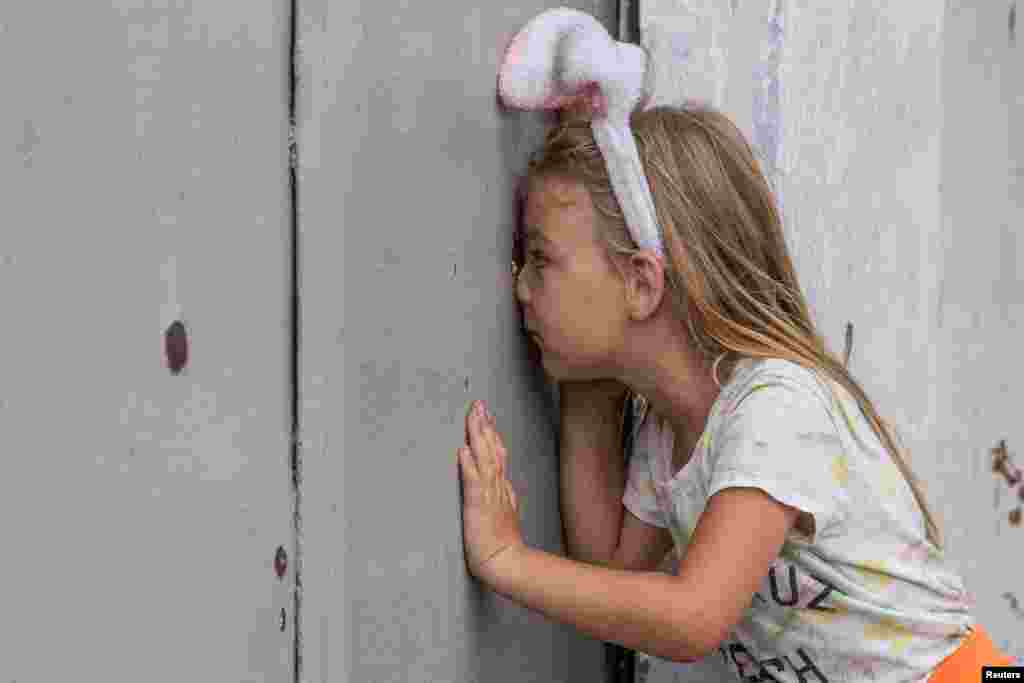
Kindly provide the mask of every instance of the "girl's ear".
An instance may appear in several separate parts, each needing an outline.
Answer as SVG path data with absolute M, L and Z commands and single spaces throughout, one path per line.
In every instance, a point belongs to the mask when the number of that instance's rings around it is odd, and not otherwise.
M 629 289 L 633 304 L 642 307 L 644 317 L 653 316 L 661 305 L 657 290 L 657 268 L 652 257 L 644 252 L 640 252 L 646 255 L 633 254 L 630 258 L 626 272 L 626 285 Z M 667 291 L 663 286 L 661 294 L 662 299 L 667 295 Z
M 662 289 L 666 289 L 667 282 L 664 271 L 659 265 L 658 260 L 650 251 L 645 249 L 638 253 L 632 255 L 630 261 L 636 275 L 644 279 L 648 288 L 652 291 L 657 288 L 659 279 L 659 270 L 661 273 L 661 281 Z

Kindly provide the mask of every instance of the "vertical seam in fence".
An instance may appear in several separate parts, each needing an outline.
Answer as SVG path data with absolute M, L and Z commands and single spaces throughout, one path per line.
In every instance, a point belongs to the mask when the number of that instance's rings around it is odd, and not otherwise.
M 293 582 L 293 683 L 299 683 L 302 679 L 302 637 L 300 616 L 302 601 L 302 561 L 301 470 L 302 460 L 301 417 L 299 412 L 300 378 L 299 350 L 300 310 L 298 296 L 299 289 L 298 198 L 297 172 L 298 158 L 296 127 L 296 94 L 298 82 L 297 30 L 298 0 L 291 0 L 289 4 L 289 26 L 288 57 L 289 69 L 288 134 L 290 233 L 291 260 L 290 293 L 291 347 L 290 351 L 291 417 L 290 462 L 293 506 L 292 515 L 294 545 Z

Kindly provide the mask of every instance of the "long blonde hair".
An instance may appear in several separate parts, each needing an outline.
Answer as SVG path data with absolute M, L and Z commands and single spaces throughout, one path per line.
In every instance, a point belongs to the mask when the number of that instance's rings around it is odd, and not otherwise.
M 867 395 L 815 328 L 786 245 L 782 223 L 772 192 L 745 137 L 728 117 L 705 104 L 693 103 L 683 107 L 658 107 L 632 114 L 630 123 L 653 198 L 666 252 L 666 294 L 678 319 L 685 322 L 695 348 L 709 359 L 725 351 L 744 357 L 785 359 L 827 376 L 852 395 L 909 485 L 923 515 L 927 538 L 937 548 L 941 548 L 940 532 L 919 482 L 910 470 L 892 434 Z M 596 237 L 609 261 L 620 268 L 616 254 L 627 257 L 640 251 L 629 232 L 586 116 L 570 113 L 549 131 L 538 153 L 531 159 L 518 190 L 521 207 L 529 190 L 545 178 L 555 177 L 582 182 L 592 200 L 598 217 Z

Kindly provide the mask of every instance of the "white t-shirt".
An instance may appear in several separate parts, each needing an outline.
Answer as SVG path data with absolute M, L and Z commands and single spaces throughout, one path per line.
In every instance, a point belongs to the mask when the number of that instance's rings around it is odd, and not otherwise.
M 690 461 L 672 477 L 673 434 L 670 425 L 661 430 L 651 415 L 639 422 L 641 403 L 634 400 L 635 442 L 622 503 L 642 521 L 671 530 L 680 559 L 708 499 L 720 490 L 735 486 L 760 488 L 775 499 L 814 516 L 814 539 L 792 529 L 739 623 L 719 646 L 719 653 L 741 681 L 777 681 L 797 683 L 886 682 L 924 681 L 933 669 L 955 650 L 974 623 L 973 602 L 960 577 L 926 538 L 923 521 L 910 488 L 850 394 L 836 384 L 790 361 L 746 358 L 739 362 L 716 400 Z

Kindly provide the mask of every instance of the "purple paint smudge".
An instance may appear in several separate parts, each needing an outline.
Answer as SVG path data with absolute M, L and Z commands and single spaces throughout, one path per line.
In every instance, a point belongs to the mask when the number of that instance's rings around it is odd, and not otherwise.
M 779 136 L 780 122 L 779 99 L 779 70 L 784 32 L 784 0 L 774 0 L 771 14 L 767 24 L 767 45 L 761 61 L 755 68 L 753 76 L 755 81 L 753 111 L 754 142 L 759 149 L 768 166 L 765 170 L 770 179 L 778 167 L 779 159 Z M 776 187 L 775 191 L 780 210 L 782 209 L 781 187 Z

